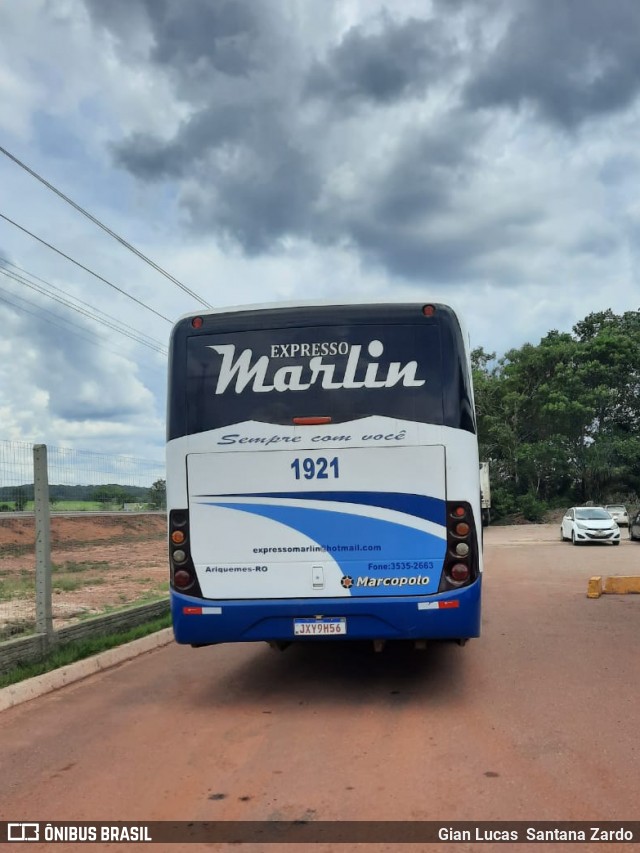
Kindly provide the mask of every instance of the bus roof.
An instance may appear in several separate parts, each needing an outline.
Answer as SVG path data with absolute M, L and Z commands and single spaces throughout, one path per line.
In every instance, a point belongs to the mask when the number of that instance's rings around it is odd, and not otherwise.
M 454 305 L 444 304 L 437 300 L 421 299 L 412 300 L 405 298 L 381 298 L 341 298 L 337 300 L 314 300 L 276 301 L 261 303 L 254 303 L 225 306 L 217 306 L 200 310 L 194 310 L 183 314 L 174 322 L 178 323 L 185 319 L 196 316 L 215 314 L 279 310 L 313 307 L 351 307 L 384 306 L 388 305 L 395 306 L 403 305 L 412 306 L 432 304 L 442 308 L 447 308 L 460 318 L 459 310 Z

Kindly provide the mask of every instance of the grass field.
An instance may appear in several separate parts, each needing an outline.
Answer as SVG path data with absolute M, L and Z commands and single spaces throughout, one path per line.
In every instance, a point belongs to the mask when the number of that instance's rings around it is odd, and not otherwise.
M 50 502 L 50 511 L 55 512 L 77 512 L 124 511 L 121 503 L 92 501 L 77 501 L 70 500 L 66 501 L 54 501 Z M 0 511 L 7 512 L 17 511 L 15 501 L 2 501 L 0 504 Z M 24 506 L 23 512 L 34 512 L 34 501 L 27 501 Z M 141 511 L 148 509 L 148 505 L 141 503 L 132 505 L 140 508 Z
M 0 676 L 0 689 L 23 680 L 39 675 L 137 639 L 171 626 L 171 616 L 167 615 L 123 632 L 77 641 L 67 644 L 52 652 L 42 661 L 29 664 L 18 665 L 6 673 Z
M 61 512 L 67 511 L 71 512 L 88 511 L 99 511 L 112 506 L 96 501 L 58 501 L 50 504 L 50 508 L 52 511 Z M 32 505 L 27 508 L 31 509 Z

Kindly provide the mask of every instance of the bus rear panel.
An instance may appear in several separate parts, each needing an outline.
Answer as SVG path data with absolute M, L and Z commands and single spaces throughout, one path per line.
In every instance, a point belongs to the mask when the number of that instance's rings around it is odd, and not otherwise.
M 467 350 L 455 314 L 441 305 L 428 317 L 421 305 L 387 306 L 321 306 L 217 313 L 183 320 L 174 329 L 171 348 L 167 462 L 172 616 L 176 641 L 193 644 L 263 640 L 279 643 L 323 639 L 463 639 L 479 636 L 482 559 L 477 533 L 480 517 L 477 450 Z

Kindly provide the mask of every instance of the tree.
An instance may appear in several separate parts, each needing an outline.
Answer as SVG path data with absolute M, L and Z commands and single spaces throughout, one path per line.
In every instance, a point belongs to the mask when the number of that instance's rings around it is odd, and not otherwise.
M 24 511 L 27 503 L 27 496 L 25 488 L 22 486 L 18 486 L 15 490 L 14 494 L 15 508 L 16 511 Z
M 640 485 L 640 312 L 627 312 L 618 316 L 610 309 L 591 314 L 575 326 L 572 334 L 551 331 L 536 345 L 528 344 L 508 352 L 490 367 L 493 356 L 480 348 L 472 352 L 472 361 L 481 459 L 491 460 L 492 478 L 504 508 L 540 500 L 554 504 L 586 501 L 609 502 L 615 495 L 637 495 Z
M 166 481 L 163 479 L 159 479 L 153 483 L 149 490 L 148 499 L 149 504 L 155 509 L 162 509 L 166 508 Z
M 135 502 L 135 497 L 128 492 L 125 487 L 115 484 L 107 484 L 105 485 L 96 487 L 91 494 L 90 500 L 106 505 L 111 504 L 123 507 L 125 503 Z

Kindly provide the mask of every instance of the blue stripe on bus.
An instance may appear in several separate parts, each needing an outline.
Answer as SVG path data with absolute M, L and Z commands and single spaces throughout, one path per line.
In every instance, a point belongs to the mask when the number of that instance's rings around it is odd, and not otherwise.
M 392 492 L 340 491 L 318 491 L 308 492 L 284 492 L 208 495 L 201 495 L 197 497 L 246 498 L 266 498 L 344 502 L 369 506 L 392 510 L 433 522 L 440 525 L 446 525 L 446 502 L 441 499 L 429 496 L 415 494 Z
M 291 528 L 313 540 L 336 562 L 345 577 L 351 578 L 350 594 L 354 596 L 398 595 L 398 586 L 380 585 L 373 588 L 358 584 L 358 577 L 375 577 L 381 580 L 387 577 L 423 578 L 420 585 L 415 587 L 416 594 L 427 594 L 437 591 L 446 549 L 446 540 L 438 536 L 404 525 L 384 520 L 326 510 L 277 505 L 224 503 L 216 503 L 212 505 L 262 516 Z M 400 570 L 379 568 L 365 575 L 362 566 L 363 557 L 378 566 L 387 563 L 416 563 Z M 371 545 L 372 550 L 358 550 L 358 545 Z M 349 550 L 340 550 L 343 545 Z

